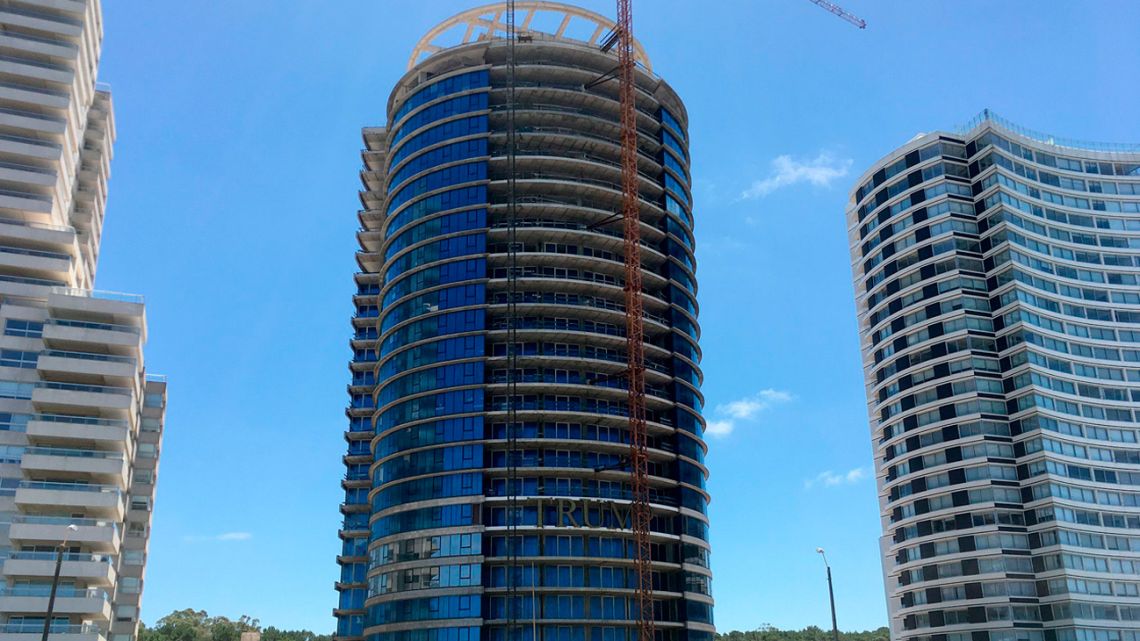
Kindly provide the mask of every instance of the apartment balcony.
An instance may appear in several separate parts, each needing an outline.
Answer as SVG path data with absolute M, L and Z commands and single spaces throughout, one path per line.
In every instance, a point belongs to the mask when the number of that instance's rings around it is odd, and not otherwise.
M 80 444 L 86 445 L 92 443 L 103 449 L 113 449 L 118 452 L 127 452 L 129 445 L 130 424 L 125 420 L 103 419 L 94 417 L 47 414 L 34 414 L 25 428 L 30 443 L 37 445 L 56 445 L 66 447 L 74 447 Z
M 76 579 L 85 584 L 98 587 L 114 585 L 117 576 L 112 557 L 106 555 L 72 553 L 65 554 L 60 570 L 61 578 Z M 56 552 L 26 552 L 18 551 L 12 553 L 3 563 L 3 574 L 9 577 L 27 577 L 51 579 L 55 574 Z
M 59 412 L 73 412 L 90 413 L 93 409 L 101 415 L 123 418 L 136 414 L 136 402 L 133 389 L 124 387 L 43 381 L 38 383 L 32 394 L 32 402 L 37 411 L 46 413 Z
M 28 164 L 4 161 L 0 163 L 0 181 L 11 183 L 34 185 L 43 188 L 51 188 L 56 184 L 57 174 L 53 169 Z
M 25 450 L 20 466 L 23 471 L 28 472 L 24 478 L 34 478 L 46 476 L 59 479 L 68 478 L 92 478 L 102 483 L 125 486 L 127 482 L 129 470 L 128 462 L 122 452 L 112 452 L 88 449 L 72 449 L 52 447 L 30 447 Z
M 72 272 L 72 259 L 70 255 L 61 252 L 22 248 L 5 245 L 0 247 L 0 270 L 10 273 L 14 272 L 30 276 L 34 275 L 44 278 L 62 281 L 67 280 Z
M 105 520 L 29 514 L 14 514 L 8 535 L 14 545 L 47 545 L 56 546 L 65 541 L 102 553 L 115 554 L 120 550 L 121 534 L 118 522 L 110 520 Z M 77 530 L 70 530 L 69 525 L 75 525 Z
M 8 6 L 0 6 L 0 22 L 6 23 L 55 34 L 77 38 L 81 36 L 83 31 L 83 22 L 77 17 L 71 17 L 58 14 Z
M 50 214 L 52 210 L 52 202 L 50 196 L 24 191 L 0 188 L 0 209 L 12 209 L 45 214 Z M 3 125 L 2 113 L 0 115 L 0 125 Z
M 111 604 L 108 593 L 101 588 L 75 589 L 59 586 L 54 607 L 54 615 L 78 615 L 90 620 L 108 622 L 111 616 Z M 6 587 L 0 590 L 0 613 L 15 614 L 37 614 L 46 612 L 49 596 L 49 585 L 40 586 L 27 586 Z
M 57 142 L 8 134 L 0 134 L 0 153 L 53 161 L 58 160 L 61 154 L 62 148 Z
M 81 512 L 119 521 L 125 516 L 121 488 L 117 486 L 43 481 L 24 481 L 20 482 L 15 494 L 15 504 L 26 512 L 42 511 L 46 509 L 55 512 Z
M 55 137 L 63 135 L 66 131 L 67 125 L 65 119 L 40 112 L 29 111 L 5 107 L 0 107 L 0 124 L 8 128 L 17 129 Z
M 41 378 L 56 380 L 72 375 L 89 380 L 94 377 L 109 383 L 120 385 L 132 385 L 139 379 L 138 360 L 132 357 L 98 353 L 57 350 L 47 350 L 40 353 L 36 370 L 41 373 Z
M 49 628 L 50 638 L 59 641 L 107 641 L 105 633 L 97 626 L 90 624 L 76 624 L 72 625 L 56 624 Z M 0 625 L 0 635 L 7 641 L 41 641 L 42 635 L 42 624 L 9 623 Z
M 0 73 L 38 81 L 49 82 L 64 86 L 70 85 L 75 75 L 74 71 L 66 65 L 46 61 L 27 57 L 9 55 L 0 55 Z

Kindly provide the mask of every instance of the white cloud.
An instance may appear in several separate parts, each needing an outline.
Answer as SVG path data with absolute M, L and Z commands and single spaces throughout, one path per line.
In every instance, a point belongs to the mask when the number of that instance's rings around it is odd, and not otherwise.
M 812 479 L 805 480 L 804 485 L 805 489 L 812 489 L 816 487 L 834 487 L 844 485 L 849 485 L 857 483 L 868 477 L 868 473 L 865 468 L 859 467 L 850 470 L 844 473 L 836 473 L 830 470 L 822 472 Z
M 705 434 L 714 437 L 723 437 L 731 434 L 735 427 L 733 421 L 729 420 L 709 420 L 706 425 Z
M 793 396 L 789 392 L 768 388 L 754 395 L 719 405 L 715 409 L 715 414 L 720 417 L 707 422 L 705 434 L 713 437 L 720 438 L 726 437 L 734 431 L 737 421 L 753 421 L 764 411 L 775 405 L 793 400 Z
M 768 177 L 753 182 L 751 186 L 740 194 L 740 200 L 756 199 L 764 197 L 778 189 L 806 182 L 818 187 L 829 187 L 834 180 L 846 176 L 853 162 L 851 158 L 839 158 L 830 152 L 822 151 L 813 159 L 801 161 L 794 159 L 789 155 L 780 155 L 771 161 L 772 171 Z
M 253 539 L 253 534 L 249 532 L 239 531 L 227 532 L 216 535 L 210 535 L 206 536 L 198 535 L 188 535 L 182 538 L 187 542 L 216 542 L 245 541 Z

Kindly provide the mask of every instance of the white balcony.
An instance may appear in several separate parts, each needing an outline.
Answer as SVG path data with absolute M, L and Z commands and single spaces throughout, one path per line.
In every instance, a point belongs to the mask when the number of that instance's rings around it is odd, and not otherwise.
M 67 478 L 92 478 L 98 482 L 122 486 L 126 485 L 129 469 L 127 460 L 121 452 L 111 452 L 87 449 L 74 449 L 47 447 L 32 447 L 26 449 L 20 463 L 21 470 L 26 471 L 25 478 L 48 477 L 60 479 Z
M 46 344 L 67 351 L 88 351 L 94 346 L 116 347 L 136 354 L 140 349 L 142 338 L 138 327 L 118 324 L 56 319 L 52 319 L 45 324 L 43 337 Z
M 74 352 L 58 350 L 50 350 L 41 353 L 37 363 L 37 370 L 42 373 L 49 373 L 53 376 L 40 376 L 58 381 L 62 375 L 72 374 L 87 377 L 100 377 L 109 383 L 120 385 L 130 384 L 138 379 L 137 359 L 131 357 L 85 352 Z
M 123 519 L 124 509 L 121 491 L 119 487 L 53 482 L 22 481 L 15 494 L 15 504 L 26 512 L 34 512 L 46 508 L 56 512 L 80 512 L 96 515 L 118 521 Z
M 116 572 L 110 556 L 83 554 L 66 554 L 61 566 L 60 577 L 67 579 L 77 579 L 85 584 L 93 586 L 114 586 Z M 14 552 L 3 563 L 3 574 L 10 577 L 26 577 L 51 579 L 54 575 L 56 561 L 54 552 Z
M 47 445 L 74 446 L 81 444 L 94 443 L 105 450 L 111 448 L 119 452 L 126 452 L 129 445 L 129 424 L 125 421 L 50 414 L 36 414 L 30 419 L 26 427 L 28 440 L 35 445 Z
M 102 553 L 117 554 L 121 543 L 121 536 L 118 523 L 110 520 L 102 521 L 94 519 L 75 519 L 64 517 L 17 514 L 13 516 L 8 538 L 16 545 L 49 545 L 56 546 L 65 541 Z M 70 530 L 68 525 L 76 525 L 77 530 Z
M 77 38 L 83 34 L 83 22 L 75 18 L 66 17 L 48 13 L 31 10 L 19 9 L 5 6 L 0 8 L 0 22 L 6 23 L 38 30 Z
M 69 625 L 56 624 L 50 627 L 50 638 L 56 641 L 106 641 L 106 635 L 99 627 L 91 624 Z M 0 624 L 0 636 L 6 641 L 41 641 L 42 635 L 42 626 L 18 623 L 11 623 L 7 624 Z
M 32 402 L 37 410 L 44 413 L 61 412 L 75 412 L 88 413 L 92 410 L 96 410 L 102 415 L 124 417 L 135 414 L 136 404 L 132 388 L 54 382 L 45 381 L 37 384 L 32 394 Z
M 55 615 L 78 615 L 89 620 L 106 622 L 110 620 L 111 612 L 111 604 L 106 592 L 100 589 L 95 589 L 71 591 L 61 588 L 57 594 L 54 609 Z M 0 595 L 0 613 L 9 613 L 16 614 L 27 613 L 34 614 L 46 612 L 49 597 L 46 590 L 40 590 L 38 585 L 34 589 L 6 588 Z

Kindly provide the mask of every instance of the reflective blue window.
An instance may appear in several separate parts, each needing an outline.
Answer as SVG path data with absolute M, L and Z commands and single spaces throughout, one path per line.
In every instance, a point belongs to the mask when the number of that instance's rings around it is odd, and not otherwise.
M 664 183 L 666 188 L 672 190 L 682 201 L 687 207 L 692 205 L 691 204 L 684 188 L 680 182 L 674 178 L 672 174 L 666 172 L 664 175 Z
M 454 527 L 474 524 L 474 506 L 470 504 L 449 505 L 411 510 L 379 518 L 372 523 L 371 536 L 373 540 L 403 532 L 444 527 Z
M 389 142 L 390 147 L 394 147 L 398 141 L 410 133 L 429 123 L 463 113 L 488 109 L 488 93 L 481 92 L 462 96 L 440 102 L 418 112 L 402 123 L 392 136 Z
M 389 178 L 388 185 L 388 193 L 392 191 L 408 178 L 415 174 L 437 166 L 464 159 L 481 157 L 487 155 L 487 138 L 467 140 L 436 148 L 414 158 L 408 162 Z
M 377 457 L 384 457 L 407 449 L 447 443 L 484 439 L 483 417 L 478 416 L 447 419 L 430 423 L 416 425 L 393 432 L 381 439 L 376 452 Z
M 467 618 L 477 618 L 481 616 L 481 599 L 479 595 L 454 595 L 425 598 L 419 598 L 385 602 L 371 606 L 368 610 L 368 625 L 392 624 L 400 622 L 436 619 Z
M 450 364 L 418 371 L 391 380 L 382 387 L 378 394 L 378 405 L 383 406 L 401 397 L 427 391 L 451 387 L 475 385 L 482 384 L 484 377 L 484 367 L 482 361 Z
M 455 414 L 479 412 L 483 410 L 483 394 L 481 390 L 465 390 L 449 391 L 409 400 L 398 404 L 380 414 L 377 420 L 377 433 L 383 433 L 393 427 L 411 421 Z
M 406 208 L 394 217 L 389 224 L 388 229 L 389 234 L 414 221 L 433 214 L 453 209 L 474 205 L 480 205 L 484 206 L 488 203 L 486 186 L 479 185 L 450 190 L 418 201 Z
M 398 148 L 393 151 L 389 158 L 388 167 L 395 167 L 406 158 L 412 154 L 424 148 L 450 139 L 463 137 L 488 132 L 488 117 L 483 115 L 452 120 L 426 130 L 403 141 Z
M 487 227 L 485 209 L 476 209 L 467 211 L 444 215 L 440 217 L 425 221 L 399 233 L 389 245 L 385 251 L 385 260 L 389 260 L 403 249 L 416 243 L 433 237 L 461 231 L 483 229 Z M 380 293 L 378 290 L 371 293 Z
M 398 280 L 387 293 L 384 299 L 384 305 L 388 306 L 397 300 L 413 292 L 440 285 L 484 278 L 486 274 L 486 259 L 479 258 L 458 261 L 439 265 L 415 272 Z
M 385 312 L 380 332 L 386 332 L 397 324 L 414 317 L 442 310 L 475 305 L 483 303 L 485 299 L 485 286 L 481 283 L 451 287 L 419 295 L 396 305 Z
M 401 328 L 385 338 L 381 346 L 382 353 L 388 354 L 410 343 L 447 334 L 461 333 L 485 329 L 485 311 L 480 309 L 443 314 L 410 324 Z
M 662 107 L 661 112 L 661 122 L 669 127 L 684 139 L 687 139 L 687 133 L 676 118 L 668 111 Z
M 378 511 L 391 507 L 417 501 L 450 497 L 479 495 L 483 493 L 482 473 L 467 473 L 439 476 L 407 482 L 385 488 L 378 492 L 372 503 L 372 510 Z
M 401 352 L 384 362 L 379 373 L 379 379 L 383 381 L 406 370 L 437 362 L 485 355 L 484 337 L 480 335 L 450 338 L 418 346 Z
M 692 216 L 687 211 L 678 201 L 668 194 L 666 194 L 664 198 L 665 202 L 665 207 L 667 211 L 676 215 L 683 219 L 687 223 L 689 227 L 693 226 Z
M 688 160 L 688 156 L 683 144 L 678 141 L 675 137 L 666 130 L 662 130 L 662 141 L 668 149 L 675 151 L 680 158 L 687 162 Z
M 443 96 L 472 89 L 489 86 L 489 71 L 485 69 L 457 75 L 419 87 L 398 109 L 390 121 L 394 124 L 412 110 L 419 106 Z
M 480 233 L 442 239 L 434 243 L 424 245 L 402 256 L 390 264 L 385 274 L 385 283 L 391 282 L 395 277 L 412 268 L 436 261 L 456 257 L 474 254 L 482 254 L 486 252 L 486 235 Z
M 665 166 L 675 171 L 686 183 L 688 182 L 687 173 L 682 163 L 675 158 L 672 154 L 666 153 L 662 153 L 663 161 Z
M 481 161 L 449 167 L 433 172 L 414 180 L 401 189 L 389 199 L 387 211 L 390 215 L 403 204 L 420 195 L 447 186 L 487 179 L 487 165 L 486 161 Z

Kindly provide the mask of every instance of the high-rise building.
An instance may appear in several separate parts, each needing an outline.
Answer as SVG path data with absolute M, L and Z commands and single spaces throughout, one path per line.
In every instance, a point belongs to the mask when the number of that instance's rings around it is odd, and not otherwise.
M 881 548 L 893 639 L 897 641 L 1138 641 L 1140 632 L 1140 146 L 1082 144 L 1024 130 L 986 111 L 961 132 L 919 135 L 875 164 L 856 184 L 847 214 L 883 529 Z
M 602 43 L 614 22 L 592 12 L 548 2 L 518 2 L 513 79 L 502 4 L 464 12 L 439 25 L 421 40 L 388 102 L 386 126 L 365 129 L 355 309 L 343 526 L 337 637 L 347 641 L 629 641 L 636 638 L 627 397 L 621 203 L 619 88 L 614 72 L 617 59 Z M 638 44 L 637 96 L 646 354 L 656 631 L 660 641 L 711 640 L 713 629 L 699 360 L 686 112 L 678 95 L 649 69 L 649 60 Z M 507 510 L 517 504 L 519 520 L 512 524 Z M 512 396 L 517 429 L 511 439 Z M 518 468 L 508 463 L 513 442 Z
M 39 639 L 45 622 L 57 553 L 63 554 L 50 629 L 52 638 L 80 641 L 130 641 L 136 633 L 165 404 L 165 381 L 145 374 L 143 354 L 147 326 L 141 297 L 93 290 L 103 222 L 114 125 L 110 92 L 96 82 L 102 35 L 100 0 L 0 0 L 0 383 L 0 637 L 14 641 Z

